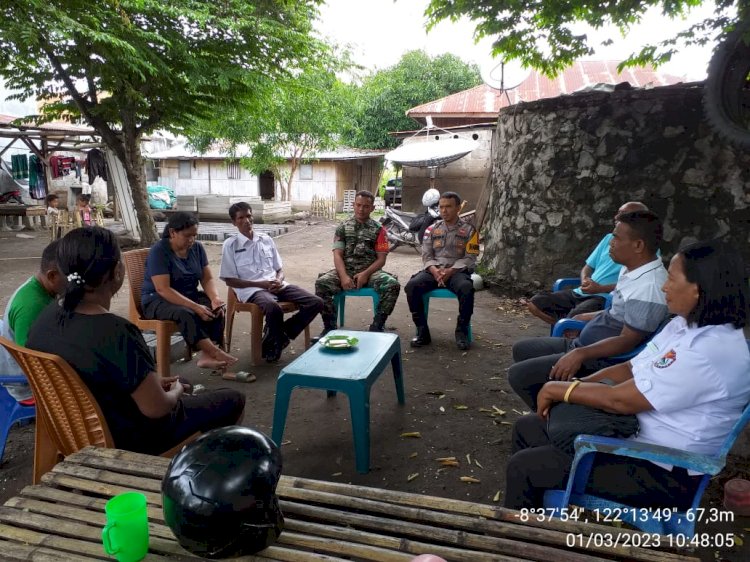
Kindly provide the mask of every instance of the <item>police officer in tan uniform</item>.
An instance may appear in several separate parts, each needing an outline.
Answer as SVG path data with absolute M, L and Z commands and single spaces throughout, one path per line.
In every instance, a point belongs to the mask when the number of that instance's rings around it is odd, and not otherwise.
M 461 351 L 469 348 L 468 332 L 474 304 L 474 287 L 470 276 L 479 253 L 478 234 L 473 225 L 459 218 L 461 199 L 456 192 L 446 192 L 441 195 L 439 202 L 439 209 L 442 220 L 435 222 L 425 233 L 422 246 L 422 256 L 424 268 L 410 279 L 405 288 L 410 311 L 417 330 L 417 336 L 411 340 L 411 347 L 419 347 L 432 343 L 424 309 L 422 298 L 424 294 L 437 288 L 447 288 L 457 295 L 459 302 L 459 312 L 455 332 L 456 345 Z

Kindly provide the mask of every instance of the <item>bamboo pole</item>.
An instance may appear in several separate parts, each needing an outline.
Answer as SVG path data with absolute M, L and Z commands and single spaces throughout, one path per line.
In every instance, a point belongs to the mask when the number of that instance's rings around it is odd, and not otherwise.
M 316 503 L 386 515 L 397 519 L 423 523 L 429 523 L 471 531 L 488 533 L 493 535 L 566 548 L 566 533 L 558 531 L 496 521 L 487 520 L 411 507 L 398 506 L 382 502 L 296 488 L 285 488 L 279 493 L 282 497 L 308 503 Z M 685 560 L 680 556 L 661 551 L 655 552 L 640 548 L 619 546 L 615 548 L 591 545 L 588 550 L 605 554 L 612 554 L 630 559 L 659 562 L 672 559 Z
M 327 537 L 342 541 L 355 542 L 377 547 L 408 553 L 412 556 L 425 553 L 435 554 L 453 562 L 513 562 L 526 560 L 515 556 L 509 557 L 474 550 L 460 549 L 436 545 L 400 538 L 381 535 L 360 531 L 346 527 L 337 527 L 330 525 L 292 520 L 287 520 L 286 529 L 290 531 L 297 531 L 320 537 Z
M 300 516 L 333 526 L 340 526 L 344 525 L 387 533 L 400 537 L 413 536 L 436 543 L 441 543 L 460 548 L 480 549 L 486 552 L 508 555 L 515 559 L 522 558 L 546 562 L 563 556 L 566 562 L 598 562 L 605 559 L 569 550 L 563 551 L 554 547 L 455 530 L 409 522 L 383 518 L 359 513 L 349 512 L 281 500 L 282 512 Z
M 278 542 L 282 544 L 301 547 L 311 549 L 316 551 L 355 557 L 362 560 L 370 560 L 376 562 L 408 562 L 413 559 L 412 555 L 371 546 L 341 541 L 333 541 L 318 537 L 289 532 L 285 532 L 280 535 Z

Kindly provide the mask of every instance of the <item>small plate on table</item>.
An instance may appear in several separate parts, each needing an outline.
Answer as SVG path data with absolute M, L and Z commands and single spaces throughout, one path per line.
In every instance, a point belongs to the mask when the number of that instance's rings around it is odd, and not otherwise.
M 348 351 L 354 349 L 358 343 L 358 339 L 354 337 L 345 335 L 334 335 L 330 336 L 326 336 L 319 341 L 320 345 L 324 350 L 335 351 Z

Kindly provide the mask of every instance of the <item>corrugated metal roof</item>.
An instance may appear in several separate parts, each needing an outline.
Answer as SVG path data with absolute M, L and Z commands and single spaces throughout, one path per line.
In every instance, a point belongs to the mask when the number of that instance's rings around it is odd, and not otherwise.
M 56 132 L 71 133 L 76 133 L 80 135 L 89 135 L 96 134 L 95 130 L 87 126 L 75 125 L 67 122 L 59 121 L 50 122 L 39 125 L 31 122 L 21 125 L 12 125 L 11 123 L 20 118 L 17 116 L 13 116 L 0 114 L 0 127 L 13 129 L 20 128 L 27 130 L 37 130 L 52 133 Z
M 144 156 L 149 159 L 160 160 L 183 159 L 201 159 L 224 160 L 231 157 L 218 146 L 214 146 L 202 154 L 186 145 L 188 144 L 178 144 L 166 150 Z M 386 150 L 369 150 L 343 147 L 336 150 L 323 152 L 307 156 L 306 159 L 317 160 L 342 160 L 380 157 L 388 151 Z M 236 152 L 241 155 L 249 153 L 249 147 L 246 145 L 240 145 Z
M 664 86 L 684 82 L 683 78 L 662 73 L 649 67 L 627 68 L 620 73 L 616 69 L 621 60 L 595 61 L 579 60 L 552 80 L 534 70 L 516 89 L 504 92 L 484 84 L 413 108 L 407 111 L 407 115 L 413 118 L 424 117 L 428 115 L 445 117 L 450 116 L 481 117 L 495 118 L 500 109 L 522 101 L 527 102 L 572 93 L 580 89 L 600 83 L 613 84 L 628 82 L 634 87 L 647 87 Z

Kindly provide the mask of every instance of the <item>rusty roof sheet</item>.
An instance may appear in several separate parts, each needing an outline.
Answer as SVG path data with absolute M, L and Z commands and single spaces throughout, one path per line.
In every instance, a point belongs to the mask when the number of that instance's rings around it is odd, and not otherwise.
M 653 87 L 670 85 L 685 81 L 684 78 L 664 74 L 650 67 L 625 68 L 620 74 L 616 69 L 620 61 L 615 60 L 599 61 L 580 60 L 574 63 L 555 78 L 551 79 L 533 70 L 525 80 L 515 89 L 505 92 L 483 84 L 407 110 L 407 116 L 415 118 L 431 115 L 444 117 L 453 116 L 466 116 L 495 118 L 500 109 L 522 101 L 527 102 L 569 94 L 586 87 L 600 83 L 613 84 L 628 82 L 634 87 Z
M 11 123 L 21 117 L 0 114 L 0 127 L 7 129 L 14 129 L 45 132 L 48 133 L 71 133 L 81 135 L 92 135 L 97 134 L 94 129 L 87 126 L 77 125 L 61 121 L 56 121 L 45 123 L 38 125 L 33 122 L 28 122 L 21 125 L 14 125 Z

